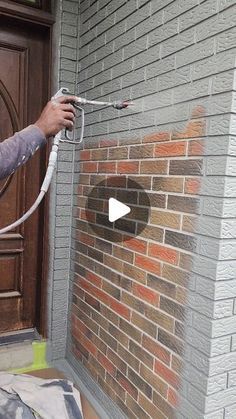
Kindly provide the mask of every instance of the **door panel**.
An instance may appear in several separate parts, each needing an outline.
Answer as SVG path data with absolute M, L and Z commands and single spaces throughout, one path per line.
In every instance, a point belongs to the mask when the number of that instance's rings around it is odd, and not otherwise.
M 26 22 L 22 23 L 17 22 L 12 19 L 4 18 L 0 28 L 0 142 L 15 132 L 32 123 L 37 119 L 46 101 L 48 90 L 49 60 L 49 42 L 50 36 L 48 30 Z M 0 237 L 0 332 L 17 330 L 32 327 L 36 325 L 37 301 L 40 302 L 40 296 L 38 292 L 40 288 L 41 275 L 43 235 L 43 206 L 38 210 L 27 221 L 15 230 Z M 5 226 L 19 218 L 34 202 L 38 194 L 45 169 L 45 149 L 42 149 L 13 175 L 6 179 L 0 181 L 0 227 Z

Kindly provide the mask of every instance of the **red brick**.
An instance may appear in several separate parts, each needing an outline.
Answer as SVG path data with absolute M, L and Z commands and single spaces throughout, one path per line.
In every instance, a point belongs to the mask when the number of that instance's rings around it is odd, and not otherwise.
M 170 369 L 157 360 L 156 359 L 154 367 L 154 371 L 160 376 L 167 382 L 172 386 L 177 389 L 179 388 L 180 380 L 177 374 L 176 374 Z
M 141 268 L 150 272 L 152 272 L 158 275 L 160 274 L 160 263 L 154 260 L 147 257 L 136 254 L 135 259 L 135 265 Z
M 121 187 L 126 187 L 126 182 L 127 182 L 125 177 L 117 176 L 112 176 L 107 179 L 107 187 L 116 187 L 114 188 Z
M 136 400 L 137 400 L 138 396 L 138 391 L 136 387 L 124 376 L 121 372 L 117 371 L 117 376 L 116 378 L 120 385 Z
M 133 283 L 133 288 L 132 286 L 133 294 L 135 295 L 141 299 L 142 299 L 153 305 L 157 306 L 159 303 L 160 298 L 159 294 L 152 290 L 144 286 L 139 284 Z
M 176 265 L 178 262 L 179 255 L 177 251 L 160 245 L 150 243 L 148 252 L 149 256 L 151 256 L 170 263 Z
M 84 348 L 88 350 L 87 351 L 91 353 L 95 356 L 97 356 L 97 349 L 95 345 L 85 336 L 80 332 L 82 331 L 77 330 L 77 335 L 79 338 L 78 340 L 81 345 L 83 345 Z
M 111 309 L 112 309 L 122 317 L 127 318 L 125 319 L 130 320 L 130 311 L 126 306 L 119 302 L 112 299 L 110 301 L 110 305 Z
M 96 310 L 100 311 L 100 302 L 96 299 L 90 295 L 86 293 L 85 294 L 85 302 L 95 309 Z
M 101 173 L 116 173 L 116 162 L 100 162 L 98 165 L 98 172 Z
M 156 132 L 158 133 L 149 134 L 145 136 L 143 142 L 147 143 L 150 142 L 156 142 L 169 141 L 170 139 L 170 133 L 168 132 Z
M 156 341 L 153 340 L 149 337 L 145 335 L 143 335 L 142 343 L 143 347 L 147 349 L 150 352 L 157 358 L 163 362 L 168 365 L 170 365 L 170 352 L 162 346 Z
M 155 150 L 155 156 L 158 157 L 163 157 L 180 156 L 184 156 L 186 152 L 186 142 L 171 142 L 169 143 L 156 145 Z
M 189 194 L 193 194 L 197 195 L 199 193 L 201 185 L 201 180 L 197 178 L 186 178 L 185 181 L 185 189 L 184 187 L 185 193 Z
M 125 239 L 124 246 L 136 252 L 142 253 L 145 254 L 147 253 L 147 242 L 144 241 L 133 237 L 124 235 L 124 241 Z
M 102 283 L 102 281 L 100 277 L 93 273 L 89 271 L 87 271 L 86 274 L 86 279 L 96 286 L 100 288 Z
M 86 210 L 81 210 L 80 213 L 80 218 L 89 222 L 95 223 L 96 217 L 96 213 L 92 211 Z
M 89 173 L 96 173 L 98 171 L 98 167 L 96 166 L 98 166 L 96 162 L 86 162 L 82 163 L 82 172 Z
M 97 358 L 100 363 L 105 369 L 107 371 L 108 371 L 111 376 L 115 377 L 116 373 L 116 368 L 112 363 L 105 355 L 100 352 L 98 352 L 98 356 Z
M 89 293 L 93 295 L 96 298 L 100 300 L 109 306 L 111 297 L 101 290 L 100 290 L 82 278 L 81 277 L 78 281 L 78 284 Z
M 129 161 L 125 162 L 118 162 L 117 167 L 117 173 L 125 174 L 134 173 L 138 173 L 139 171 L 139 163 L 138 161 L 134 161 L 132 162 Z
M 79 159 L 84 161 L 87 160 L 87 161 L 90 160 L 91 156 L 91 154 L 90 150 L 81 150 L 79 155 Z
M 90 246 L 94 246 L 95 240 L 95 238 L 85 233 L 81 232 L 79 232 L 79 235 L 78 240 L 81 242 Z

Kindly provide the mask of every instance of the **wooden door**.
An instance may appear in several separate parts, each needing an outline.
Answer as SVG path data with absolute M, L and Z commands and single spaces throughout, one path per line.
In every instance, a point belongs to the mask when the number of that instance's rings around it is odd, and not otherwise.
M 1 17 L 0 28 L 0 142 L 15 132 L 36 121 L 47 99 L 48 93 L 49 67 L 49 30 L 40 26 L 7 17 Z M 15 230 L 0 237 L 0 333 L 35 327 L 39 311 L 42 268 L 43 236 L 44 227 L 43 222 L 44 216 L 43 204 L 26 222 Z M 46 147 L 39 151 L 11 177 L 0 181 L 0 227 L 5 226 L 17 219 L 31 206 L 38 194 L 45 170 L 45 161 Z

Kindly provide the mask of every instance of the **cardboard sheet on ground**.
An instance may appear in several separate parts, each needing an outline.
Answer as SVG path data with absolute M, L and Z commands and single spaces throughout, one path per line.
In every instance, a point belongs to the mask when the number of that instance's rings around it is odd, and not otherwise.
M 25 375 L 11 374 L 2 372 L 0 375 L 0 419 L 32 419 L 36 418 L 43 419 L 83 419 L 80 394 L 70 381 L 62 379 L 43 379 Z

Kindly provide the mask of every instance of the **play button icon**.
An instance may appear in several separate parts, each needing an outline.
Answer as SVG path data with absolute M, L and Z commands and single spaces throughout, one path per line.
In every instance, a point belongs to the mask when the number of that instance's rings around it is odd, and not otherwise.
M 88 188 L 87 184 L 83 186 L 83 191 L 84 197 L 88 192 L 85 204 L 85 211 L 81 211 L 83 219 L 84 227 L 87 231 L 108 242 L 119 243 L 130 240 L 131 237 L 142 235 L 149 221 L 150 207 L 150 202 L 149 195 L 144 189 L 142 185 L 137 182 L 136 177 L 124 176 L 109 176 L 96 183 L 96 177 L 91 177 L 91 184 Z M 81 205 L 84 206 L 84 198 L 82 196 Z M 86 226 L 84 220 L 88 222 Z M 141 176 L 141 181 L 144 179 Z
M 131 208 L 116 199 L 112 198 L 110 198 L 109 201 L 109 221 L 112 222 L 113 222 L 123 217 L 131 212 Z

